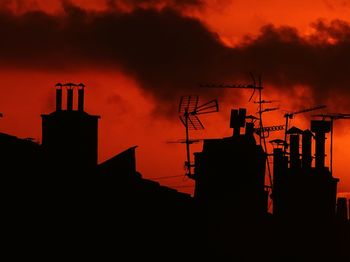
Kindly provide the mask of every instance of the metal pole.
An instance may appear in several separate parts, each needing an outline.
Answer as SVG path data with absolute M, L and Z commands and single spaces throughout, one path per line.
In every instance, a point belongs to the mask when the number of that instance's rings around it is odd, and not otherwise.
M 261 78 L 259 78 L 259 117 L 260 121 L 259 126 L 260 124 L 260 129 L 263 130 L 262 119 L 262 95 L 261 82 Z M 263 137 L 259 136 L 260 139 L 259 140 L 260 145 L 262 145 L 262 138 Z
M 267 151 L 266 140 L 264 136 L 263 128 L 262 111 L 262 92 L 261 79 L 259 76 L 259 112 L 260 124 L 259 122 L 261 133 L 262 131 L 262 135 L 259 136 L 260 140 L 260 145 L 264 147 L 264 148 L 266 155 L 266 160 L 268 172 L 268 175 L 270 183 L 271 189 L 273 185 L 273 183 L 269 162 L 268 155 Z M 263 146 L 262 144 L 262 139 L 264 143 Z
M 188 110 L 186 107 L 185 112 L 185 121 L 186 137 L 186 144 L 187 158 L 187 162 L 188 176 L 191 176 L 191 171 L 190 154 L 190 149 L 189 132 L 188 121 L 189 113 L 188 115 Z
M 334 118 L 331 118 L 331 134 L 330 149 L 330 171 L 332 175 L 333 169 L 333 130 Z
M 284 155 L 286 154 L 287 146 L 287 135 L 288 123 L 289 115 L 287 114 L 285 115 L 286 119 L 285 127 L 284 136 L 284 140 L 283 151 Z

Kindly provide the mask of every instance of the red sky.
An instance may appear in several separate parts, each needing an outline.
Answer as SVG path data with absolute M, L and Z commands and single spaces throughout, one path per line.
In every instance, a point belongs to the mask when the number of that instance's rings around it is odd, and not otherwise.
M 87 87 L 86 100 L 86 112 L 101 115 L 99 134 L 99 160 L 102 161 L 134 145 L 138 145 L 137 154 L 138 170 L 147 178 L 180 175 L 184 175 L 185 145 L 165 142 L 184 137 L 184 130 L 176 114 L 176 108 L 180 95 L 197 94 L 202 96 L 204 101 L 211 98 L 218 98 L 221 106 L 219 113 L 202 117 L 206 130 L 194 133 L 193 137 L 220 137 L 230 135 L 228 120 L 230 108 L 247 107 L 255 111 L 255 104 L 248 103 L 250 91 L 207 92 L 196 88 L 198 82 L 220 80 L 224 82 L 249 81 L 248 70 L 261 73 L 264 80 L 264 94 L 267 99 L 276 99 L 281 110 L 265 117 L 267 125 L 283 124 L 283 110 L 295 110 L 323 103 L 329 107 L 324 112 L 337 112 L 350 113 L 350 94 L 347 90 L 347 67 L 350 1 L 259 1 L 247 0 L 225 1 L 221 0 L 205 1 L 158 0 L 108 1 L 87 0 L 65 1 L 10 1 L 1 1 L 0 33 L 6 36 L 0 45 L 0 110 L 4 115 L 0 123 L 0 130 L 21 137 L 33 137 L 40 142 L 40 114 L 54 110 L 54 83 L 59 82 L 83 82 Z M 340 177 L 339 192 L 350 192 L 350 177 L 347 172 L 347 163 L 350 159 L 350 122 L 338 120 L 335 127 L 334 162 L 334 176 Z M 172 179 L 158 180 L 163 184 L 173 186 L 182 191 L 192 192 L 193 183 L 182 176 Z M 308 121 L 304 118 L 306 114 L 297 116 L 291 124 L 308 129 Z M 199 143 L 192 150 L 202 150 Z M 37 12 L 28 16 L 28 10 Z

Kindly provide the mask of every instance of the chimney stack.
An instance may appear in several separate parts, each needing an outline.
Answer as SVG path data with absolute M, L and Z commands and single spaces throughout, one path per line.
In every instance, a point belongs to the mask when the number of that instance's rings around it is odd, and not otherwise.
M 294 168 L 300 168 L 300 164 L 299 147 L 299 141 L 300 139 L 299 134 L 291 134 L 290 137 L 290 168 L 296 169 Z
M 330 121 L 316 120 L 312 120 L 311 123 L 311 131 L 315 133 L 316 147 L 316 156 L 315 167 L 318 168 L 324 168 L 325 166 L 325 134 L 331 131 L 331 123 Z
M 240 133 L 240 128 L 245 126 L 246 116 L 246 110 L 247 109 L 243 108 L 238 109 L 240 110 L 234 109 L 231 110 L 230 127 L 233 128 L 233 136 L 235 137 L 239 137 Z
M 84 111 L 84 91 L 85 85 L 81 83 L 78 86 L 78 111 Z
M 307 169 L 311 168 L 312 158 L 312 134 L 310 130 L 304 130 L 302 134 L 302 168 L 306 168 Z
M 62 109 L 62 85 L 61 83 L 57 83 L 56 86 L 56 111 L 61 111 Z
M 282 187 L 283 189 L 283 176 L 288 167 L 288 161 L 287 156 L 284 156 L 284 153 L 282 148 L 274 148 L 273 153 L 273 160 L 274 158 L 273 165 L 273 187 L 272 191 L 273 207 L 273 214 L 277 216 L 281 214 L 282 211 L 283 213 L 283 208 L 282 203 L 283 205 L 283 200 L 280 195 L 284 193 L 280 191 Z

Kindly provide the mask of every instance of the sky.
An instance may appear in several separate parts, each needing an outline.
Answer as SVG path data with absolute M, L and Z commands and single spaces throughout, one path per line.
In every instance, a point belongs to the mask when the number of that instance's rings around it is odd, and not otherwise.
M 86 86 L 86 112 L 101 115 L 99 126 L 99 163 L 132 146 L 137 145 L 137 168 L 145 178 L 151 178 L 184 192 L 193 193 L 193 181 L 184 178 L 185 145 L 170 142 L 184 138 L 185 132 L 176 112 L 181 95 L 199 95 L 202 102 L 217 98 L 221 109 L 218 113 L 202 116 L 205 130 L 190 133 L 192 138 L 212 138 L 232 135 L 229 125 L 230 108 L 248 107 L 250 114 L 256 113 L 256 96 L 249 102 L 251 90 L 232 90 L 199 88 L 199 83 L 251 83 L 250 74 L 261 75 L 264 88 L 263 93 L 264 99 L 276 100 L 272 107 L 279 107 L 278 111 L 264 114 L 265 125 L 280 125 L 284 123 L 284 113 L 324 104 L 328 107 L 316 113 L 350 113 L 350 94 L 348 83 L 350 52 L 350 1 L 338 0 L 287 0 L 281 1 L 225 0 L 69 0 L 0 0 L 0 111 L 4 116 L 0 121 L 0 131 L 23 137 L 33 137 L 36 141 L 41 142 L 41 123 L 40 114 L 54 111 L 54 85 L 58 82 L 83 82 Z M 334 176 L 340 178 L 339 193 L 350 192 L 350 176 L 347 171 L 347 164 L 350 159 L 350 120 L 337 120 L 334 129 Z M 304 129 L 309 128 L 310 113 L 297 115 L 291 124 Z M 201 143 L 192 146 L 191 151 L 201 151 Z M 284 133 L 276 132 L 270 138 L 282 138 Z

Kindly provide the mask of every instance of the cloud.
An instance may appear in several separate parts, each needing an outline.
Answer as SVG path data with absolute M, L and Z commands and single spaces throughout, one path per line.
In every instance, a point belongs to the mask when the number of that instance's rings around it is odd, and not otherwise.
M 350 54 L 350 47 L 349 42 L 350 38 L 350 25 L 343 21 L 336 20 L 329 23 L 320 20 L 312 25 L 314 29 L 314 33 L 307 37 L 301 37 L 295 28 L 287 27 L 283 27 L 277 28 L 272 25 L 268 25 L 262 28 L 260 35 L 245 46 L 241 48 L 241 54 L 245 59 L 249 59 L 252 67 L 264 73 L 266 81 L 282 89 L 287 90 L 296 85 L 303 85 L 311 87 L 314 98 L 319 101 L 324 100 L 329 96 L 337 95 L 349 95 L 347 84 L 347 76 L 350 72 L 348 65 Z
M 260 33 L 254 37 L 246 37 L 239 46 L 229 47 L 223 44 L 217 34 L 209 30 L 200 20 L 183 15 L 177 8 L 172 8 L 170 4 L 179 6 L 187 1 L 164 1 L 169 4 L 160 9 L 139 7 L 144 1 L 128 1 L 137 5 L 131 12 L 110 9 L 99 12 L 86 11 L 69 1 L 62 1 L 65 13 L 58 15 L 51 15 L 37 10 L 16 15 L 3 8 L 0 14 L 0 33 L 3 37 L 0 43 L 0 67 L 29 68 L 43 70 L 73 70 L 77 68 L 114 68 L 122 71 L 135 79 L 144 90 L 158 101 L 172 101 L 175 95 L 189 94 L 198 92 L 198 83 L 213 82 L 239 81 L 246 72 L 255 71 L 263 74 L 265 85 L 272 85 L 279 88 L 282 92 L 293 92 L 293 87 L 299 85 L 311 87 L 312 100 L 323 102 L 329 97 L 343 96 L 339 105 L 346 108 L 349 103 L 348 78 L 350 67 L 347 65 L 350 57 L 350 25 L 346 22 L 338 20 L 327 22 L 321 20 L 312 24 L 314 32 L 307 37 L 303 36 L 293 27 L 268 25 L 262 27 Z M 169 109 L 165 103 L 160 103 L 165 113 Z M 189 1 L 196 5 L 201 1 Z M 153 0 L 155 4 L 161 1 Z
M 133 9 L 133 8 L 148 7 L 167 7 L 178 8 L 199 7 L 203 5 L 204 5 L 203 0 L 107 0 L 107 3 L 110 8 L 114 9 L 118 9 L 123 7 L 127 7 Z

